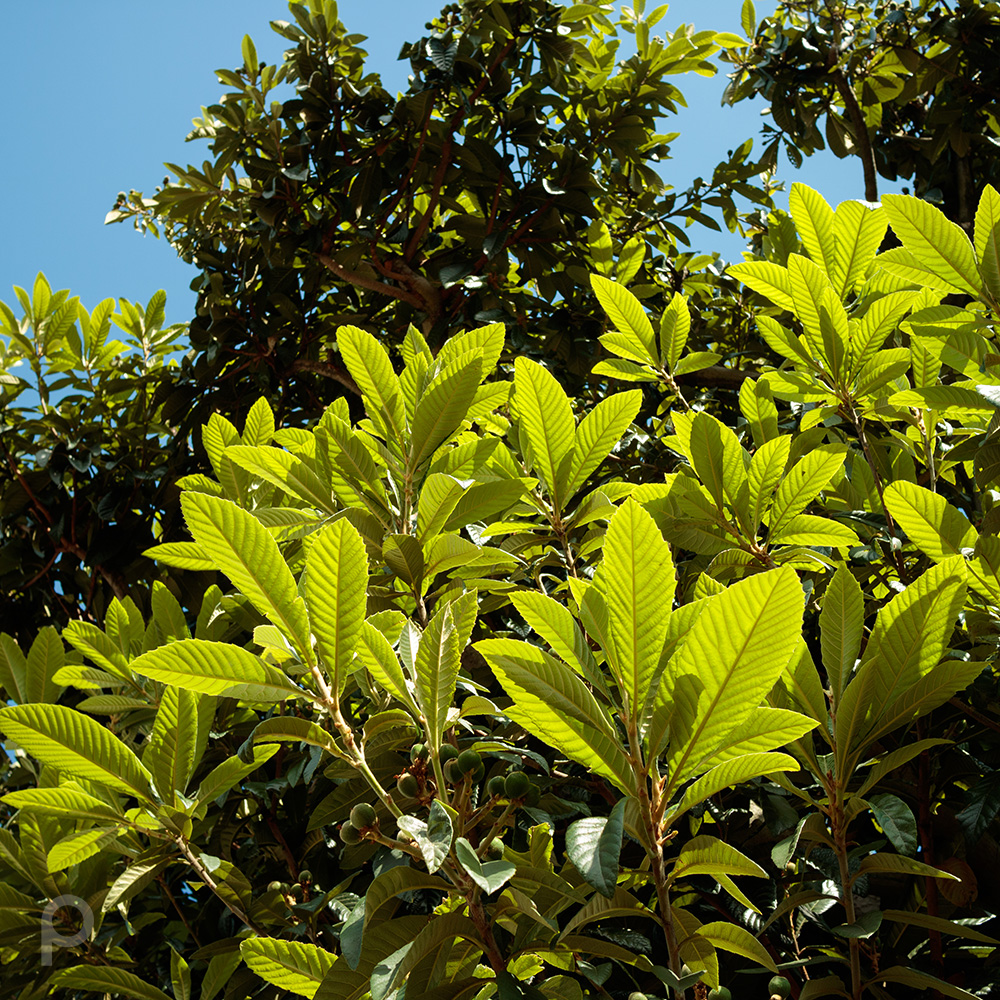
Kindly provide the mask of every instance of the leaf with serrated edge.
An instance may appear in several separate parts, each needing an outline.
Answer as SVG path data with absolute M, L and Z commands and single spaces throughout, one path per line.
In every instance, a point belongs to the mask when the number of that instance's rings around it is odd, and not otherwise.
M 526 438 L 531 450 L 531 460 L 534 471 L 544 482 L 553 501 L 560 506 L 569 498 L 564 495 L 574 448 L 576 431 L 570 402 L 561 386 L 545 368 L 530 359 L 519 357 L 515 360 L 515 386 L 513 402 L 514 414 L 521 432 Z
M 692 626 L 684 644 L 665 667 L 662 682 L 665 703 L 674 705 L 670 728 L 671 743 L 668 761 L 671 789 L 696 772 L 701 761 L 712 756 L 728 735 L 760 704 L 788 662 L 800 638 L 804 599 L 795 571 L 787 568 L 737 582 L 709 601 Z
M 619 331 L 633 339 L 641 347 L 650 363 L 656 365 L 659 361 L 653 328 L 639 300 L 623 286 L 598 275 L 591 275 L 591 283 L 595 294 L 602 307 Z
M 261 978 L 282 990 L 294 993 L 312 1000 L 322 980 L 335 961 L 335 956 L 326 950 L 305 942 L 256 937 L 245 940 L 240 944 L 240 951 L 247 966 Z
M 172 1000 L 166 993 L 124 969 L 108 966 L 76 966 L 58 971 L 48 979 L 48 984 L 70 990 L 86 991 L 104 994 L 115 994 L 140 1000 Z
M 565 837 L 567 855 L 588 884 L 592 885 L 603 896 L 610 899 L 614 896 L 619 872 L 619 860 L 623 842 L 625 799 L 620 799 L 607 817 L 588 817 L 574 821 L 567 829 Z
M 850 570 L 842 564 L 835 572 L 827 588 L 819 618 L 823 662 L 828 677 L 834 704 L 838 702 L 843 690 L 851 676 L 860 650 L 864 621 L 864 603 L 861 589 Z
M 312 698 L 310 694 L 298 686 L 282 672 L 241 647 L 230 644 L 198 639 L 186 639 L 153 649 L 133 661 L 132 668 L 135 672 L 161 682 L 209 695 L 219 695 L 262 703 L 280 702 L 290 698 Z
M 885 490 L 884 499 L 887 509 L 917 547 L 932 559 L 938 562 L 951 556 L 963 555 L 963 550 L 974 550 L 979 534 L 963 513 L 947 502 L 943 497 L 913 483 L 898 481 L 888 485 Z
M 356 528 L 343 518 L 329 525 L 316 535 L 306 557 L 304 595 L 309 615 L 311 631 L 315 637 L 317 648 L 332 679 L 335 695 L 341 695 L 365 620 L 368 561 L 365 545 Z
M 843 298 L 863 279 L 885 235 L 888 221 L 883 210 L 860 201 L 845 201 L 836 208 L 834 222 L 834 236 L 836 243 L 836 258 L 830 271 L 831 281 L 837 294 Z
M 149 740 L 143 752 L 143 764 L 149 768 L 162 800 L 172 805 L 174 791 L 184 793 L 195 765 L 195 753 L 198 730 L 198 695 L 182 687 L 166 686 L 161 694 L 160 703 Z
M 668 545 L 650 515 L 630 497 L 611 518 L 603 547 L 604 559 L 602 568 L 609 618 L 605 652 L 627 702 L 626 712 L 643 729 L 643 721 L 639 716 L 651 687 L 657 683 L 657 674 L 676 584 L 673 563 Z
M 773 972 L 777 973 L 778 969 L 770 955 L 761 943 L 745 929 L 729 921 L 715 921 L 703 925 L 697 930 L 698 935 L 716 947 L 729 951 L 756 962 Z
M 530 644 L 506 639 L 495 639 L 476 642 L 475 647 L 484 657 L 514 703 L 505 713 L 534 734 L 585 766 L 606 777 L 621 790 L 627 792 L 634 788 L 634 777 L 611 722 L 582 681 L 567 667 Z
M 686 789 L 678 807 L 667 810 L 672 824 L 687 811 L 717 792 L 763 775 L 784 771 L 796 771 L 800 769 L 799 763 L 788 754 L 775 752 L 746 754 L 726 761 L 713 767 L 703 774 Z
M 595 471 L 618 443 L 622 435 L 635 418 L 641 404 L 642 394 L 640 390 L 631 390 L 609 396 L 599 402 L 581 421 L 576 431 L 575 446 L 571 463 L 566 493 L 567 498 L 581 488 L 590 474 Z
M 148 802 L 153 800 L 150 773 L 128 747 L 107 729 L 92 719 L 65 706 L 49 705 L 25 705 L 0 709 L 0 730 L 43 763 L 50 765 L 69 777 L 79 777 Z
M 183 493 L 180 499 L 186 523 L 197 543 L 215 560 L 218 567 L 263 615 L 276 625 L 307 659 L 311 657 L 308 621 L 304 603 L 298 595 L 295 580 L 273 537 L 253 515 L 227 500 L 196 493 Z
M 832 278 L 837 271 L 838 251 L 835 238 L 835 219 L 833 209 L 818 192 L 804 184 L 797 182 L 792 184 L 789 200 L 790 213 L 801 240 L 812 261 Z
M 981 289 L 981 282 L 972 245 L 964 231 L 929 202 L 910 196 L 886 194 L 881 201 L 894 232 L 908 252 L 914 255 L 921 264 L 949 283 L 955 291 L 978 296 Z
M 669 876 L 671 882 L 698 874 L 720 874 L 762 877 L 767 877 L 767 873 L 755 862 L 730 845 L 714 837 L 702 834 L 691 839 L 679 852 Z

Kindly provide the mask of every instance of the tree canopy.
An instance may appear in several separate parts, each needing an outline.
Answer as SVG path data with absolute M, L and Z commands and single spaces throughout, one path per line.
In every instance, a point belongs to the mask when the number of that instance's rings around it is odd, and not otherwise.
M 280 67 L 262 63 L 250 38 L 190 137 L 209 152 L 154 192 L 120 195 L 107 219 L 160 233 L 199 271 L 197 315 L 166 327 L 164 295 L 85 306 L 41 277 L 0 310 L 0 614 L 0 793 L 0 997 L 252 998 L 581 1000 L 585 997 L 987 997 L 995 990 L 998 931 L 1000 557 L 997 316 L 1000 311 L 1000 203 L 992 155 L 1000 130 L 992 105 L 998 4 L 785 2 L 762 19 L 747 0 L 740 24 L 663 33 L 668 11 L 530 0 L 469 0 L 448 6 L 400 54 L 413 68 L 407 91 L 391 97 L 330 0 L 308 0 L 271 25 L 289 44 Z M 732 69 L 719 97 L 735 103 L 761 93 L 771 106 L 760 149 L 750 136 L 701 180 L 672 185 L 665 170 L 684 73 L 714 74 L 719 59 Z M 801 183 L 778 210 L 779 151 L 796 161 L 826 144 L 856 167 L 859 199 L 835 206 Z M 688 224 L 721 224 L 748 240 L 738 263 L 688 246 Z M 914 195 L 878 195 L 878 176 L 910 178 Z

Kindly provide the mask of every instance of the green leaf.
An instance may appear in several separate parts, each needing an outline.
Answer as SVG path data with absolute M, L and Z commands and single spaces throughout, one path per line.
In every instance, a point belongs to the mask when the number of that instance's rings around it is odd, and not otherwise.
M 700 834 L 687 842 L 678 854 L 670 874 L 670 882 L 700 874 L 767 877 L 767 873 L 755 862 L 730 845 L 714 837 Z
M 688 449 L 692 465 L 702 483 L 708 490 L 720 511 L 724 510 L 724 500 L 728 501 L 737 517 L 745 523 L 748 519 L 749 499 L 749 488 L 743 450 L 733 432 L 719 421 L 706 412 L 700 412 L 695 415 L 691 425 Z
M 702 925 L 697 931 L 698 936 L 709 942 L 714 946 L 734 953 L 751 960 L 777 974 L 778 969 L 770 955 L 761 943 L 745 929 L 729 921 L 715 921 Z
M 833 548 L 858 545 L 859 541 L 857 534 L 849 526 L 824 517 L 799 514 L 783 521 L 779 528 L 769 534 L 768 539 L 769 544 L 808 546 L 827 546 Z
M 965 567 L 960 557 L 952 557 L 937 564 L 890 601 L 880 612 L 856 676 L 846 688 L 837 713 L 838 754 L 843 765 L 847 753 L 857 750 L 895 719 L 899 710 L 915 708 L 910 697 L 922 679 L 929 676 L 943 655 L 966 594 Z
M 30 703 L 52 703 L 57 699 L 60 687 L 54 680 L 54 675 L 64 665 L 65 659 L 63 644 L 56 629 L 51 626 L 45 626 L 39 630 L 29 650 L 26 660 L 26 701 Z
M 124 821 L 123 814 L 104 801 L 83 791 L 78 785 L 73 783 L 55 788 L 34 788 L 10 792 L 3 796 L 3 800 L 9 807 L 61 818 L 84 819 L 104 823 Z
M 872 872 L 886 872 L 928 876 L 960 881 L 955 875 L 905 856 L 896 854 L 873 853 L 863 858 L 853 878 L 855 880 L 865 874 Z
M 574 670 L 600 691 L 606 691 L 606 685 L 586 637 L 568 609 L 553 598 L 536 591 L 520 591 L 509 594 L 511 602 L 533 630 L 545 640 L 556 654 Z
M 833 477 L 844 464 L 846 449 L 839 445 L 825 445 L 814 449 L 801 458 L 788 472 L 778 486 L 769 517 L 770 530 L 772 534 L 779 532 L 784 523 L 802 512 L 829 484 Z
M 974 390 L 955 385 L 939 385 L 926 388 L 907 390 L 895 393 L 888 398 L 889 405 L 897 407 L 911 407 L 921 409 L 933 409 L 946 412 L 951 416 L 957 417 L 996 412 L 997 406 L 986 395 Z
M 169 855 L 165 856 L 154 851 L 141 856 L 115 879 L 101 905 L 102 912 L 108 912 L 120 903 L 128 900 L 146 888 L 158 874 L 162 872 L 174 862 L 175 858 Z
M 195 758 L 198 733 L 198 695 L 182 687 L 168 686 L 163 689 L 153 729 L 143 753 L 143 763 L 149 770 L 162 800 L 172 806 L 174 791 L 184 793 L 197 762 Z
M 885 793 L 869 798 L 868 803 L 876 820 L 898 852 L 910 856 L 916 854 L 917 842 L 917 827 L 916 820 L 910 808 L 895 795 Z
M 146 802 L 154 801 L 150 774 L 131 750 L 108 730 L 89 717 L 64 706 L 52 705 L 27 705 L 0 709 L 0 730 L 43 763 L 50 765 L 69 777 L 79 777 Z
M 977 1000 L 977 995 L 931 975 L 904 966 L 893 966 L 888 968 L 880 969 L 873 982 L 879 984 L 890 982 L 908 986 L 922 992 L 930 990 L 958 1000 Z
M 629 338 L 636 347 L 640 349 L 650 363 L 657 365 L 660 359 L 657 352 L 655 335 L 651 324 L 639 300 L 623 286 L 598 275 L 591 275 L 591 284 L 597 299 L 619 332 Z
M 417 535 L 423 543 L 442 531 L 449 517 L 465 491 L 465 487 L 453 476 L 435 472 L 427 476 L 421 488 L 418 504 Z
M 223 989 L 241 962 L 241 955 L 237 950 L 213 955 L 210 960 L 201 985 L 199 1000 L 213 1000 Z
M 161 990 L 145 982 L 137 976 L 123 969 L 110 966 L 90 966 L 80 965 L 56 971 L 48 980 L 48 985 L 60 987 L 69 990 L 78 990 L 106 994 L 115 994 L 140 1000 L 172 1000 L 169 996 Z
M 171 965 L 171 981 L 175 1000 L 191 1000 L 191 976 L 189 964 L 171 945 L 170 961 Z
M 365 545 L 356 528 L 343 518 L 330 524 L 316 535 L 306 557 L 303 593 L 318 651 L 333 681 L 333 689 L 338 697 L 342 692 L 364 623 L 368 577 L 368 559 Z
M 248 968 L 267 982 L 283 990 L 312 999 L 324 977 L 335 961 L 335 956 L 326 950 L 305 942 L 263 937 L 254 937 L 241 942 L 240 951 Z
M 978 533 L 965 516 L 941 496 L 915 484 L 904 481 L 889 483 L 885 490 L 884 499 L 887 509 L 917 547 L 936 562 L 975 549 Z
M 300 742 L 321 748 L 331 753 L 339 755 L 343 753 L 337 746 L 332 736 L 317 723 L 292 716 L 277 716 L 263 721 L 256 726 L 251 737 L 254 743 L 279 742 Z
M 227 500 L 196 493 L 183 493 L 180 500 L 185 520 L 195 540 L 216 562 L 217 566 L 265 617 L 269 618 L 299 650 L 308 663 L 312 655 L 307 614 L 302 599 L 298 595 L 295 581 L 273 537 L 253 515 Z
M 837 270 L 839 254 L 835 234 L 835 221 L 834 212 L 826 201 L 818 192 L 804 184 L 796 182 L 792 184 L 789 200 L 790 212 L 801 240 L 812 261 L 832 279 Z
M 96 666 L 126 680 L 131 680 L 130 670 L 127 658 L 110 638 L 96 626 L 75 619 L 67 625 L 62 634 L 63 639 L 93 662 Z
M 750 754 L 769 751 L 796 741 L 819 725 L 819 721 L 795 711 L 763 706 L 754 709 L 739 727 L 732 730 L 718 750 L 703 763 L 702 767 L 712 767 L 729 760 Z
M 164 565 L 184 569 L 198 571 L 215 571 L 215 562 L 204 553 L 200 546 L 192 542 L 173 542 L 156 545 L 144 550 L 143 555 Z
M 460 428 L 476 395 L 477 389 L 484 373 L 482 357 L 467 354 L 444 369 L 426 388 L 417 403 L 412 427 L 408 463 L 409 469 L 415 471 L 449 438 Z
M 907 250 L 925 267 L 948 283 L 952 290 L 978 296 L 981 290 L 981 282 L 972 245 L 964 231 L 929 202 L 910 196 L 886 194 L 881 201 L 893 230 Z
M 673 603 L 676 581 L 670 549 L 650 515 L 630 497 L 611 518 L 603 548 L 604 559 L 602 567 L 609 618 L 605 652 L 627 702 L 625 715 L 638 721 L 640 729 L 644 728 L 643 717 L 650 692 L 658 684 L 658 667 Z
M 225 455 L 232 463 L 271 484 L 310 507 L 332 515 L 336 508 L 329 485 L 325 485 L 313 469 L 305 462 L 289 452 L 277 447 L 234 445 L 226 448 Z M 167 543 L 175 546 L 183 543 Z
M 883 210 L 860 201 L 845 201 L 838 206 L 835 212 L 833 233 L 836 244 L 836 256 L 828 272 L 835 292 L 842 298 L 852 291 L 864 278 L 885 236 L 888 220 Z
M 619 871 L 619 861 L 623 840 L 626 799 L 620 799 L 607 817 L 587 817 L 574 822 L 566 829 L 565 842 L 567 854 L 585 881 L 608 899 L 614 897 Z
M 48 853 L 47 862 L 48 873 L 57 873 L 82 862 L 104 850 L 117 839 L 120 827 L 100 827 L 68 835 L 57 842 Z
M 568 482 L 574 449 L 576 431 L 570 401 L 556 379 L 542 366 L 522 356 L 515 360 L 515 386 L 513 402 L 514 415 L 522 435 L 522 447 L 526 438 L 530 451 L 530 463 L 536 474 L 542 479 L 553 501 L 561 508 L 568 498 L 565 487 Z
M 678 818 L 696 805 L 722 790 L 763 775 L 786 771 L 799 771 L 800 765 L 794 758 L 784 753 L 766 752 L 746 754 L 726 761 L 713 767 L 707 771 L 687 788 L 678 806 L 668 810 L 671 823 L 675 823 Z
M 472 879 L 485 893 L 490 894 L 498 890 L 507 883 L 516 871 L 516 865 L 503 860 L 482 863 L 467 838 L 460 837 L 455 840 L 456 855 L 462 866 Z
M 844 688 L 851 676 L 860 650 L 864 621 L 864 601 L 860 587 L 850 570 L 842 564 L 835 572 L 827 588 L 819 618 L 823 664 L 826 670 L 834 705 L 838 703 Z
M 366 620 L 363 627 L 357 652 L 363 664 L 380 686 L 410 708 L 414 715 L 420 715 L 413 693 L 391 644 L 386 639 L 370 622 Z
M 867 939 L 877 932 L 882 922 L 882 913 L 878 911 L 872 911 L 861 916 L 855 923 L 836 926 L 831 929 L 833 933 L 841 937 L 851 939 Z
M 203 694 L 230 697 L 258 703 L 282 702 L 289 698 L 311 697 L 282 672 L 241 647 L 230 644 L 198 639 L 176 641 L 149 651 L 136 659 L 131 666 L 135 672 L 166 684 Z
M 784 568 L 735 583 L 709 601 L 692 626 L 683 645 L 666 666 L 656 701 L 671 707 L 669 767 L 671 789 L 697 772 L 701 761 L 712 756 L 729 735 L 759 705 L 789 661 L 800 638 L 804 599 L 795 570 Z
M 980 271 L 986 290 L 995 303 L 1000 302 L 1000 195 L 992 185 L 987 184 L 982 193 L 976 214 L 975 225 L 975 248 L 980 266 Z
M 0 685 L 3 689 L 7 699 L 22 703 L 29 700 L 27 696 L 27 661 L 15 640 L 6 633 L 0 633 Z
M 667 370 L 674 372 L 688 339 L 691 323 L 689 307 L 685 298 L 679 293 L 675 292 L 661 318 L 659 337 L 660 341 L 660 355 Z
M 275 745 L 254 747 L 252 751 L 253 757 L 248 763 L 237 756 L 229 758 L 218 765 L 202 780 L 195 797 L 202 804 L 216 799 L 265 763 L 278 751 L 279 747 Z
M 763 295 L 780 308 L 790 311 L 795 311 L 795 301 L 793 297 L 791 277 L 787 268 L 767 261 L 753 261 L 730 266 L 728 273 L 734 276 L 756 292 Z
M 894 922 L 922 928 L 971 940 L 993 945 L 1000 945 L 1000 941 L 975 929 L 954 921 L 932 916 L 921 912 L 887 909 L 881 912 L 884 919 Z
M 266 398 L 262 396 L 253 404 L 248 412 L 241 438 L 244 445 L 259 446 L 269 445 L 274 436 L 275 428 L 275 421 L 273 412 Z
M 786 434 L 763 442 L 753 456 L 747 473 L 748 479 L 748 497 L 749 523 L 754 534 L 764 520 L 772 504 L 774 492 L 782 478 L 789 457 L 791 437 Z
M 575 442 L 565 494 L 567 499 L 583 486 L 587 479 L 601 464 L 613 450 L 638 413 L 642 397 L 641 390 L 631 390 L 626 392 L 614 394 L 603 399 L 584 417 L 576 430 Z
M 414 840 L 427 866 L 429 874 L 437 871 L 444 862 L 451 848 L 453 836 L 453 827 L 451 817 L 439 800 L 435 799 L 431 806 L 427 822 L 411 816 L 400 816 L 396 822 L 400 830 Z
M 451 603 L 440 608 L 432 618 L 420 639 L 415 662 L 414 678 L 418 699 L 426 725 L 428 740 L 435 751 L 439 748 L 454 694 L 460 666 L 462 650 L 459 643 L 459 636 Z
M 508 639 L 483 640 L 475 644 L 514 703 L 505 713 L 532 733 L 578 762 L 602 775 L 626 793 L 634 786 L 634 778 L 612 723 L 582 681 L 567 667 L 532 645 Z
M 340 326 L 337 332 L 337 342 L 345 365 L 361 390 L 368 414 L 385 439 L 394 443 L 401 453 L 404 448 L 405 415 L 402 390 L 399 379 L 394 372 L 385 348 L 369 333 L 351 325 Z

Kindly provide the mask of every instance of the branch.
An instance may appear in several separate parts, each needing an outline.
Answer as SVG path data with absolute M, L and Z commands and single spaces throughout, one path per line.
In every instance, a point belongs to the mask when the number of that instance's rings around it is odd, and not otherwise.
M 863 165 L 865 188 L 865 199 L 870 202 L 878 202 L 878 189 L 874 153 L 862 111 L 852 88 L 841 70 L 837 68 L 832 75 L 837 90 L 843 100 L 853 126 L 861 160 Z
M 317 253 L 316 258 L 338 278 L 356 286 L 401 300 L 419 309 L 423 306 L 422 300 L 407 290 L 394 287 L 346 268 L 324 253 Z
M 336 366 L 323 362 L 304 359 L 298 359 L 286 370 L 286 374 L 291 374 L 299 372 L 306 372 L 319 375 L 336 381 L 343 385 L 353 393 L 361 397 L 361 391 L 354 379 L 346 372 Z

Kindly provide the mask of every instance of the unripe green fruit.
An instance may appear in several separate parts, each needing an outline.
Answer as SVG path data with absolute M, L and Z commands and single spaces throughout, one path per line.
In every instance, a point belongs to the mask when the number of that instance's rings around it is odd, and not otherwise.
M 280 892 L 282 889 L 282 883 L 279 881 L 272 881 L 267 885 L 267 890 L 271 892 Z
M 475 750 L 467 749 L 459 754 L 457 761 L 458 768 L 464 774 L 474 772 L 482 763 L 480 755 Z
M 290 891 L 292 895 L 297 896 L 301 893 L 302 889 L 302 884 L 297 882 L 291 886 Z
M 791 985 L 789 980 L 782 976 L 773 976 L 769 982 L 768 987 L 769 993 L 784 998 L 789 996 L 791 992 Z
M 708 994 L 709 1000 L 732 1000 L 732 994 L 728 988 L 721 986 L 719 988 L 711 990 Z
M 527 794 L 525 797 L 525 805 L 532 807 L 538 806 L 541 796 L 539 789 L 535 785 L 531 784 Z
M 628 1000 L 647 1000 L 647 995 L 641 992 L 636 991 L 629 994 Z
M 486 770 L 485 766 L 481 761 L 471 774 L 472 783 L 477 784 L 481 782 L 485 776 Z
M 361 835 L 358 829 L 350 822 L 346 822 L 340 829 L 340 835 L 343 842 L 347 845 L 355 845 L 361 842 Z
M 489 860 L 498 860 L 502 859 L 504 851 L 504 844 L 500 838 L 494 838 L 490 843 L 486 852 L 486 858 Z
M 427 746 L 421 742 L 413 745 L 410 752 L 411 761 L 415 762 L 419 760 L 427 760 L 429 753 Z
M 505 792 L 508 798 L 514 799 L 518 799 L 522 798 L 529 793 L 529 790 L 533 787 L 527 775 L 522 772 L 514 772 L 505 777 Z
M 312 882 L 312 873 L 308 870 L 304 870 L 300 872 L 300 882 L 304 884 Z
M 447 761 L 456 759 L 459 755 L 459 752 L 453 745 L 445 743 L 441 748 L 439 755 L 440 762 L 444 765 Z
M 350 816 L 350 822 L 359 830 L 363 830 L 371 827 L 375 825 L 377 818 L 375 809 L 369 803 L 359 803 L 352 808 Z
M 419 793 L 419 783 L 415 776 L 408 772 L 405 772 L 397 779 L 396 786 L 400 794 L 409 798 L 415 798 Z
M 452 784 L 457 784 L 463 780 L 463 776 L 459 768 L 455 759 L 449 759 L 444 763 L 443 772 L 447 781 Z
M 495 797 L 503 797 L 505 794 L 505 778 L 501 775 L 495 775 L 488 782 L 486 788 L 488 795 Z

